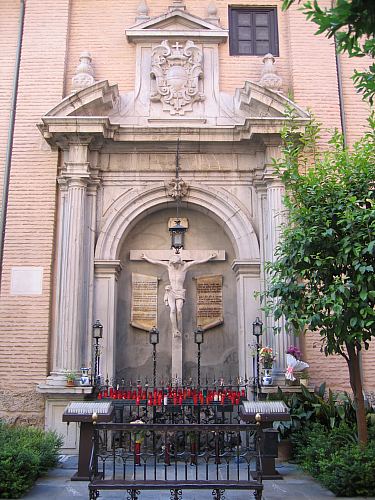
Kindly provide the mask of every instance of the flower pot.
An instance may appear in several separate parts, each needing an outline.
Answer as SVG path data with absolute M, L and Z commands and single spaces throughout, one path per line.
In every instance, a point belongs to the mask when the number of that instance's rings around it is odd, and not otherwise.
M 75 385 L 75 381 L 73 380 L 67 380 L 66 382 L 66 386 L 69 387 L 74 387 Z
M 262 378 L 262 385 L 264 386 L 268 386 L 272 385 L 273 380 L 272 375 L 272 369 L 266 368 L 264 370 L 264 374 Z

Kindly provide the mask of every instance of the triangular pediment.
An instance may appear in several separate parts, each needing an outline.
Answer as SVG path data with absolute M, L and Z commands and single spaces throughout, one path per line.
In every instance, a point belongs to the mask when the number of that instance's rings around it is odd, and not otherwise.
M 228 37 L 228 31 L 216 25 L 198 17 L 192 15 L 184 11 L 173 11 L 135 25 L 125 30 L 128 40 L 132 42 L 137 42 L 147 40 L 153 40 L 157 41 L 167 37 L 177 37 L 182 38 L 193 37 L 196 39 L 208 39 L 217 43 L 224 42 Z

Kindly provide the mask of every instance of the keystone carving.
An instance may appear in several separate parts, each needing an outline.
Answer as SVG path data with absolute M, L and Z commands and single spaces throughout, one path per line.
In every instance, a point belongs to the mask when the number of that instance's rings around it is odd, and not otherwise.
M 192 106 L 194 102 L 198 102 L 204 100 L 204 95 L 199 90 L 199 79 L 203 77 L 202 62 L 202 51 L 189 39 L 184 45 L 176 41 L 171 47 L 168 40 L 163 40 L 161 44 L 155 47 L 152 52 L 152 63 L 151 78 L 155 79 L 154 91 L 151 93 L 150 98 L 153 102 L 160 101 L 163 105 L 163 110 L 168 111 L 172 115 L 184 115 L 185 112 L 192 111 Z
M 186 182 L 179 178 L 172 178 L 167 184 L 166 182 L 167 195 L 171 197 L 176 200 L 180 200 L 186 196 L 187 196 L 189 188 L 188 184 Z

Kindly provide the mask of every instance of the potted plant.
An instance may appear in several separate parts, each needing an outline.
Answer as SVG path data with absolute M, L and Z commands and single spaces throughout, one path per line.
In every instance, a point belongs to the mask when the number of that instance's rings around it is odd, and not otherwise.
M 67 370 L 65 374 L 66 378 L 66 384 L 68 387 L 72 387 L 75 386 L 76 373 L 74 371 L 68 370 Z
M 305 370 L 301 372 L 299 376 L 300 380 L 300 384 L 306 386 L 308 386 L 309 377 L 310 377 L 308 372 Z
M 259 349 L 259 358 L 264 370 L 264 376 L 262 377 L 262 381 L 263 385 L 271 385 L 273 380 L 272 379 L 272 367 L 276 356 L 271 347 L 266 346 Z

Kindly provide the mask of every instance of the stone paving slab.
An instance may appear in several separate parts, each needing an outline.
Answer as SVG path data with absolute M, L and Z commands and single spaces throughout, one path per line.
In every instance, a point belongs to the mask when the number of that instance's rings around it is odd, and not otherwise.
M 294 500 L 323 500 L 327 498 L 340 498 L 321 486 L 313 479 L 299 470 L 296 465 L 281 462 L 276 469 L 283 475 L 284 480 L 270 480 L 264 481 L 264 487 L 263 500 L 279 500 L 283 499 Z M 45 476 L 39 479 L 33 488 L 23 498 L 27 500 L 61 500 L 88 499 L 88 483 L 69 480 L 76 470 L 77 457 L 62 457 L 62 461 L 57 468 L 53 469 Z M 170 500 L 169 490 L 141 491 L 140 500 Z M 207 500 L 212 499 L 211 490 L 198 491 L 194 490 L 183 490 L 183 500 Z M 101 491 L 99 500 L 126 500 L 128 496 L 127 492 L 118 491 L 108 492 Z M 225 496 L 226 500 L 253 500 L 253 492 L 247 492 L 226 491 Z M 356 500 L 364 499 L 364 497 L 356 497 Z

